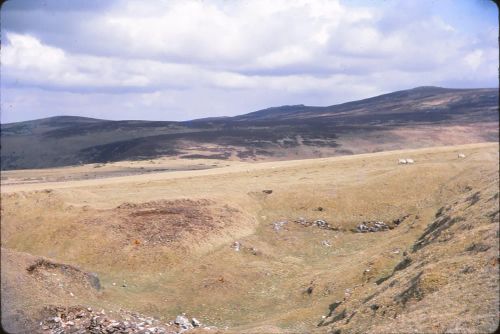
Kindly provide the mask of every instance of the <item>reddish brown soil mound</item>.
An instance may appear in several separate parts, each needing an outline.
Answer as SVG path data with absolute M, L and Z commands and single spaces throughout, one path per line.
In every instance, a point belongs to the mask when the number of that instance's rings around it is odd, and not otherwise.
M 204 236 L 211 232 L 221 231 L 242 215 L 239 210 L 228 206 L 217 206 L 215 202 L 204 199 L 198 200 L 181 199 L 177 200 L 162 200 L 143 203 L 124 203 L 113 209 L 99 212 L 96 219 L 85 219 L 84 224 L 106 224 L 118 235 L 124 236 L 125 243 L 129 244 L 147 246 L 165 245 L 180 240 L 187 235 Z

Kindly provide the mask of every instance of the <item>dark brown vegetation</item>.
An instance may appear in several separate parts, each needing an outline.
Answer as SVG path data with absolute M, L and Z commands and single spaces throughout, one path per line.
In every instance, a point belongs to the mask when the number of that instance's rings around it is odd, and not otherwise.
M 396 92 L 358 101 L 326 107 L 286 106 L 262 110 L 240 116 L 204 119 L 182 122 L 136 121 L 111 121 L 67 116 L 1 125 L 1 169 L 41 168 L 88 163 L 99 163 L 115 161 L 149 159 L 162 156 L 179 156 L 189 159 L 227 159 L 232 156 L 244 160 L 306 158 L 363 153 L 400 148 L 429 146 L 430 140 L 433 145 L 449 145 L 498 140 L 498 89 L 448 89 L 436 87 L 422 87 L 414 89 Z M 200 154 L 200 149 L 204 152 L 211 150 L 213 154 Z

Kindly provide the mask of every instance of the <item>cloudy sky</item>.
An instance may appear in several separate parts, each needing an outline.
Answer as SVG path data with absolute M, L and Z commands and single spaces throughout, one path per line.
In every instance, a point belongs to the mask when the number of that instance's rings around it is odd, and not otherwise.
M 498 87 L 498 10 L 490 0 L 181 0 L 133 1 L 119 0 L 11 0 L 3 5 L 1 12 L 1 119 L 2 123 L 59 115 L 76 115 L 108 119 L 183 120 L 211 116 L 236 115 L 274 106 L 291 104 L 330 105 L 397 90 L 429 85 L 459 88 Z

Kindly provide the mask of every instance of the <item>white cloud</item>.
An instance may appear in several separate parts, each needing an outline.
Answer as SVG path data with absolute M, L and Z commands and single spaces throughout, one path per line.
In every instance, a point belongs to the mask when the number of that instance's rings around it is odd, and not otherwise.
M 474 70 L 475 70 L 480 66 L 482 62 L 483 52 L 482 50 L 474 50 L 466 55 L 464 59 L 467 64 Z
M 388 91 L 422 85 L 450 85 L 487 86 L 496 85 L 498 62 L 495 28 L 483 34 L 467 34 L 428 9 L 419 1 L 396 3 L 391 7 L 349 6 L 337 0 L 215 1 L 133 1 L 117 0 L 111 6 L 85 12 L 80 21 L 76 12 L 46 13 L 39 9 L 23 14 L 37 30 L 4 27 L 2 34 L 7 38 L 1 52 L 3 97 L 16 103 L 20 110 L 49 108 L 58 93 L 69 101 L 63 105 L 70 109 L 72 97 L 90 109 L 92 104 L 103 103 L 111 113 L 136 108 L 158 117 L 163 109 L 175 112 L 168 116 L 178 119 L 211 115 L 206 113 L 234 115 L 273 105 L 300 103 L 317 105 L 332 104 Z M 37 87 L 35 95 L 44 103 L 20 102 L 19 96 L 26 87 Z M 42 29 L 50 24 L 35 25 L 39 22 L 52 22 L 47 32 Z M 64 25 L 65 29 L 58 29 L 54 19 Z M 102 98 L 117 95 L 121 98 Z M 409 10 L 401 12 L 402 5 Z

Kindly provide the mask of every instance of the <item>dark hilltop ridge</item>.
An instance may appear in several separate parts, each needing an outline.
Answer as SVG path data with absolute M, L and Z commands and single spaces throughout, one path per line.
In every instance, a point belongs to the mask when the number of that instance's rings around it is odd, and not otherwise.
M 59 116 L 36 120 L 1 125 L 1 170 L 57 167 L 86 163 L 100 163 L 127 160 L 150 159 L 162 156 L 173 156 L 192 159 L 197 158 L 256 160 L 278 160 L 311 158 L 382 151 L 388 150 L 492 141 L 498 141 L 498 120 L 499 93 L 497 88 L 477 89 L 452 89 L 437 87 L 418 87 L 351 102 L 325 107 L 294 105 L 269 108 L 234 117 L 213 117 L 181 122 L 128 120 L 114 121 L 72 116 Z

